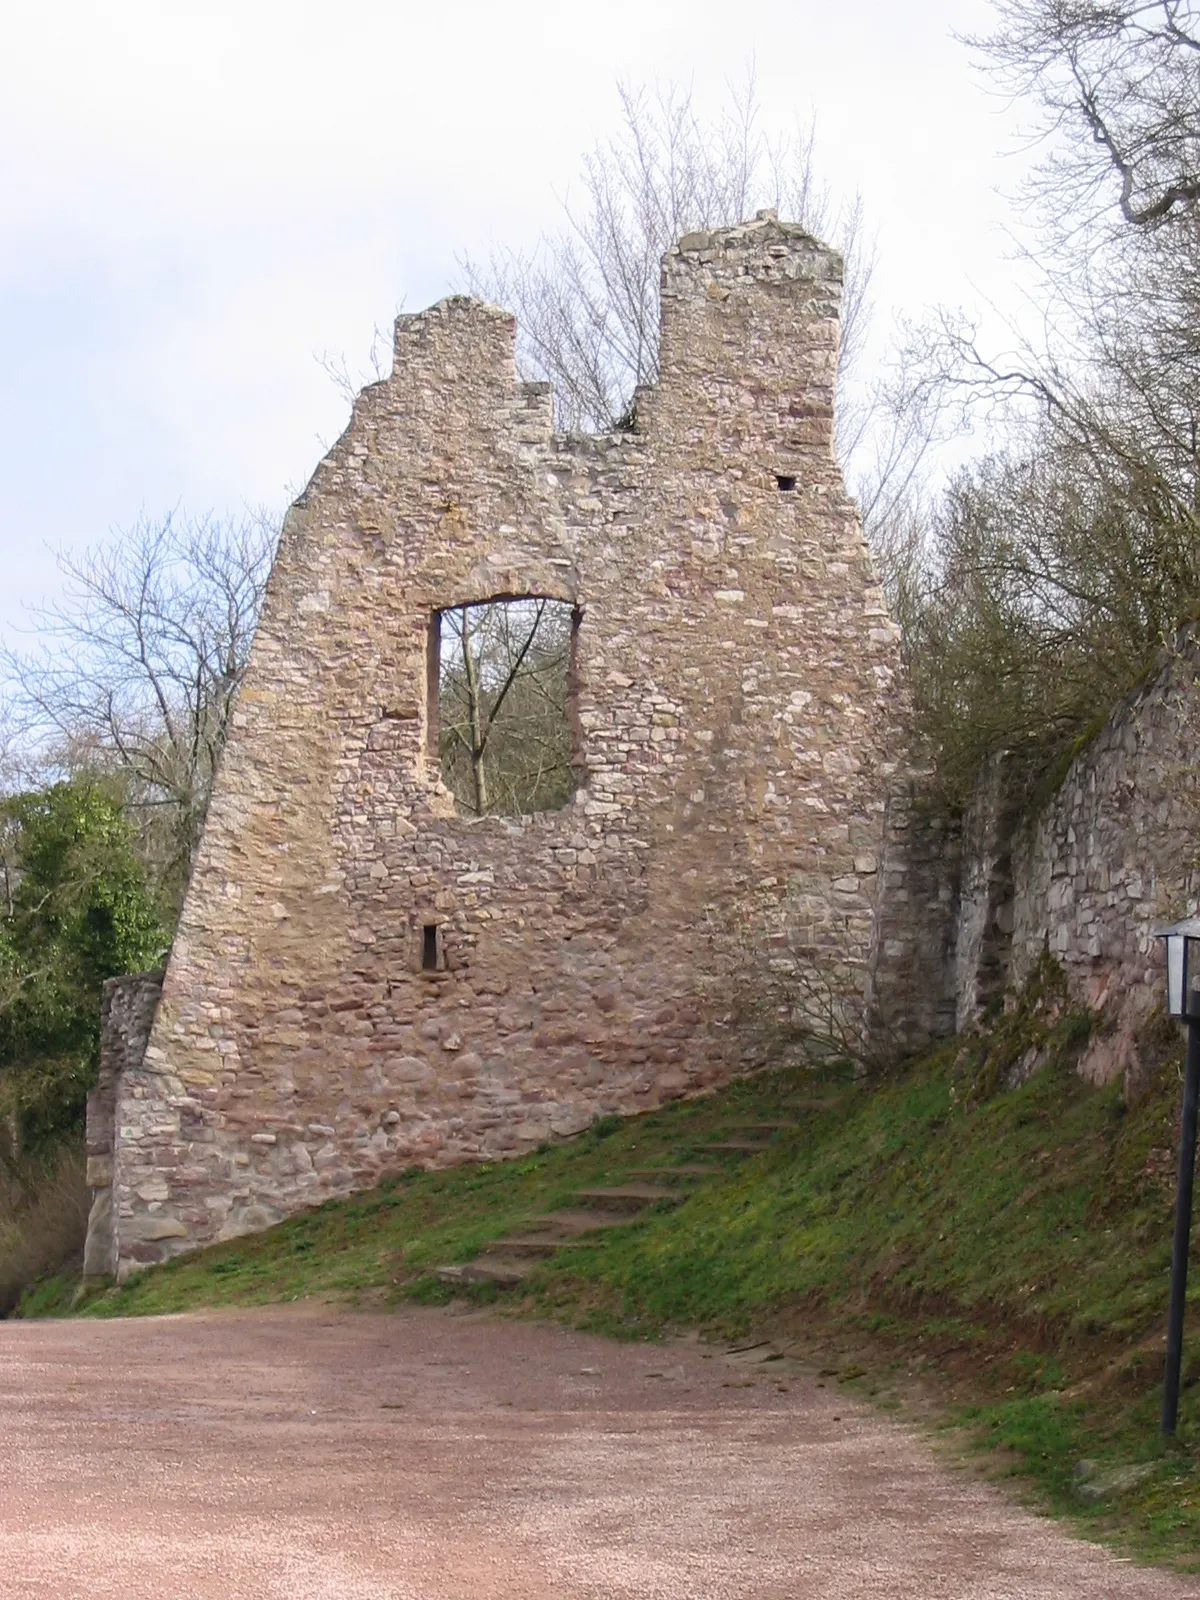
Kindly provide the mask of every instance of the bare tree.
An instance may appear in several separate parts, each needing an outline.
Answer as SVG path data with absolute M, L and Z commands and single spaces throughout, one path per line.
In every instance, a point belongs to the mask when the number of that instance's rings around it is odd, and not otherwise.
M 1200 126 L 1200 8 L 1175 0 L 997 0 L 1000 23 L 993 35 L 971 41 L 1004 89 L 1032 104 L 1039 119 L 1032 172 L 1017 197 L 1029 226 L 1026 263 L 1035 273 L 1041 324 L 1032 336 L 1014 331 L 1007 353 L 987 346 L 970 320 L 946 314 L 911 337 L 907 361 L 920 386 L 986 432 L 990 451 L 954 479 L 901 565 L 892 598 L 904 627 L 912 691 L 948 795 L 961 801 L 988 753 L 1000 748 L 1015 752 L 1030 781 L 1054 766 L 1135 681 L 1200 595 Z
M 841 375 L 843 388 L 866 339 L 875 248 L 866 232 L 860 197 L 838 208 L 816 174 L 814 129 L 800 127 L 792 138 L 773 140 L 762 130 L 753 77 L 715 119 L 704 121 L 689 90 L 670 88 L 653 93 L 620 85 L 621 127 L 617 137 L 599 145 L 583 160 L 582 202 L 565 204 L 566 226 L 531 255 L 501 250 L 482 263 L 464 259 L 462 266 L 470 291 L 513 308 L 520 324 L 519 360 L 525 376 L 553 383 L 559 427 L 608 431 L 629 420 L 636 388 L 658 377 L 660 261 L 683 233 L 741 222 L 763 207 L 774 207 L 841 248 L 847 265 L 842 314 Z M 840 426 L 843 451 L 869 430 L 861 409 L 843 405 Z
M 970 40 L 1012 92 L 1029 97 L 1039 108 L 1048 145 L 1034 184 L 1071 229 L 1083 229 L 1115 208 L 1125 225 L 1151 229 L 1192 208 L 1200 197 L 1200 10 L 1188 0 L 996 0 L 1001 24 L 993 34 Z
M 997 749 L 1010 752 L 1013 778 L 1034 783 L 1107 715 L 1112 705 L 1133 686 L 1193 603 L 1200 586 L 1200 548 L 1192 515 L 1178 513 L 1156 479 L 1131 473 L 1120 459 L 1105 459 L 1043 419 L 1029 427 L 1021 449 L 1016 442 L 960 471 L 937 506 L 917 567 L 898 604 L 911 692 L 947 798 L 956 805 L 969 795 L 984 760 Z
M 518 814 L 560 806 L 569 800 L 573 789 L 571 729 L 568 706 L 572 607 L 543 597 L 479 603 L 450 608 L 440 613 L 439 742 L 443 778 L 462 806 L 477 817 L 490 813 Z
M 381 328 L 377 322 L 374 326 L 365 368 L 356 373 L 352 371 L 345 353 L 332 352 L 327 349 L 314 353 L 314 358 L 336 390 L 349 405 L 353 406 L 364 386 L 386 379 L 391 368 L 393 339 L 391 332 Z M 402 302 L 396 312 L 397 317 L 404 307 Z
M 5 649 L 0 658 L 13 686 L 13 710 L 26 745 L 49 769 L 114 771 L 125 780 L 127 794 L 167 886 L 181 890 L 204 817 L 216 766 L 256 625 L 277 536 L 276 525 L 264 515 L 233 522 L 168 516 L 156 522 L 144 520 L 99 548 L 58 558 L 65 585 L 61 600 L 30 612 L 39 642 L 29 650 Z
M 10 690 L 0 690 L 0 796 L 13 791 L 21 786 L 26 764 L 23 739 L 18 713 Z
M 997 0 L 1001 25 L 992 35 L 970 41 L 1006 88 L 1031 100 L 1040 115 L 1041 152 L 1021 197 L 1037 239 L 1027 257 L 1038 273 L 1044 324 L 1039 347 L 1024 342 L 1005 360 L 981 356 L 972 336 L 956 328 L 946 342 L 955 383 L 987 399 L 1016 399 L 1053 418 L 1055 428 L 1101 458 L 1124 460 L 1128 471 L 1155 477 L 1182 508 L 1200 505 L 1200 183 L 1200 8 L 1183 0 Z

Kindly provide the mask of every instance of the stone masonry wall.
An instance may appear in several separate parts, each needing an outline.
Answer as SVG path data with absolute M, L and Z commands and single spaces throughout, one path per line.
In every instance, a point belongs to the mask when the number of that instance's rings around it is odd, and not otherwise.
M 951 980 L 955 1001 L 955 1030 L 962 1030 L 991 1002 L 1001 995 L 1008 983 L 1014 921 L 1013 836 L 1022 821 L 1009 784 L 1009 763 L 1004 752 L 988 760 L 963 818 L 957 913 Z
M 879 938 L 877 888 L 899 743 L 898 640 L 831 450 L 841 261 L 799 229 L 766 215 L 734 230 L 686 236 L 663 262 L 662 381 L 638 397 L 636 431 L 583 439 L 554 436 L 548 388 L 516 382 L 512 317 L 462 297 L 397 320 L 393 376 L 361 393 L 349 425 L 289 514 L 144 1060 L 122 1076 L 115 1199 L 120 1273 L 376 1181 L 385 1170 L 508 1155 L 583 1128 L 599 1113 L 635 1111 L 713 1084 L 745 1065 L 730 996 L 749 985 L 768 1007 L 794 1004 L 796 973 L 824 975 L 854 1015 L 887 1009 L 902 1028 L 904 997 L 888 987 L 922 958 L 909 940 Z M 427 683 L 430 629 L 439 607 L 532 593 L 576 607 L 577 795 L 564 810 L 520 819 L 460 817 L 440 780 Z M 422 971 L 423 929 L 437 925 L 442 969 Z
M 1096 1041 L 1082 1067 L 1089 1076 L 1103 1080 L 1133 1066 L 1136 1027 L 1165 996 L 1164 956 L 1155 928 L 1195 909 L 1198 888 L 1196 755 L 1200 716 L 1197 682 L 1200 647 L 1195 630 L 1184 630 L 1167 651 L 1146 683 L 1117 707 L 1103 729 L 1074 762 L 1061 786 L 1033 823 L 1018 833 L 1013 843 L 1014 915 L 1011 977 L 1017 983 L 1030 971 L 1044 945 L 1063 963 L 1073 990 L 1088 1004 L 1111 1014 L 1116 1025 Z
M 1107 1014 L 1110 1025 L 1095 1035 L 1080 1070 L 1100 1082 L 1135 1067 L 1137 1028 L 1165 996 L 1163 952 L 1154 930 L 1196 908 L 1200 880 L 1197 870 L 1200 812 L 1196 760 L 1200 730 L 1199 643 L 1194 628 L 1179 634 L 1144 684 L 1118 706 L 1099 733 L 1076 758 L 1053 795 L 1022 821 L 1004 817 L 1002 762 L 986 773 L 968 819 L 956 979 L 962 1023 L 994 990 L 997 971 L 1019 986 L 1046 949 L 1064 965 L 1071 991 L 1084 1003 Z
M 956 998 L 953 947 L 957 924 L 957 887 L 962 855 L 961 827 L 932 797 L 929 772 L 906 766 L 894 775 L 887 798 L 873 957 L 870 965 L 868 1057 L 884 1064 L 956 1031 Z
M 87 1096 L 86 1121 L 87 1182 L 91 1198 L 83 1265 L 84 1281 L 111 1277 L 117 1268 L 117 1246 L 112 1199 L 119 1138 L 117 1118 L 118 1094 L 126 1072 L 136 1072 L 142 1064 L 161 992 L 163 974 L 156 972 L 107 979 L 102 991 L 100 1052 L 97 1083 Z

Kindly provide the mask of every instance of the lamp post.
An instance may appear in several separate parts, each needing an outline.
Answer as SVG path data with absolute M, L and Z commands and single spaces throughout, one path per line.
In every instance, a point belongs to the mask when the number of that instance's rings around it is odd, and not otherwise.
M 1197 1133 L 1197 1111 L 1200 1098 L 1200 915 L 1176 923 L 1158 932 L 1166 941 L 1169 1015 L 1187 1023 L 1188 1037 L 1181 1116 L 1180 1146 L 1161 1431 L 1165 1435 L 1175 1434 L 1179 1394 Z

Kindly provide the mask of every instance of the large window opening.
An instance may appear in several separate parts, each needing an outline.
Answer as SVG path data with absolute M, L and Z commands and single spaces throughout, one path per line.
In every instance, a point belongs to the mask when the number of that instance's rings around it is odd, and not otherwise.
M 488 601 L 449 608 L 434 614 L 430 638 L 430 727 L 444 780 L 464 814 L 516 814 L 560 808 L 569 802 L 574 790 L 574 646 L 580 615 L 569 603 L 536 596 Z

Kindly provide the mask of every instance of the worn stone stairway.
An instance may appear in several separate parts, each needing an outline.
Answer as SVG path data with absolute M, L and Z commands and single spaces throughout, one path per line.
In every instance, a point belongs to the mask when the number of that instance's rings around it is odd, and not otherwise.
M 571 1250 L 596 1246 L 610 1230 L 631 1224 L 652 1208 L 681 1205 L 698 1187 L 726 1178 L 733 1168 L 722 1161 L 707 1162 L 688 1159 L 673 1165 L 630 1168 L 616 1184 L 576 1190 L 568 1206 L 529 1218 L 519 1233 L 490 1241 L 472 1262 L 439 1266 L 435 1276 L 452 1286 L 489 1285 L 502 1289 L 519 1287 L 538 1262 Z M 734 1126 L 725 1139 L 688 1145 L 688 1154 L 715 1156 L 736 1162 L 769 1149 L 779 1133 L 795 1126 L 794 1122 L 763 1122 Z
M 731 1136 L 725 1139 L 696 1146 L 697 1152 L 704 1154 L 748 1156 L 761 1153 L 769 1147 L 777 1133 L 794 1125 L 789 1123 L 775 1122 L 764 1122 L 744 1125 L 732 1131 Z

